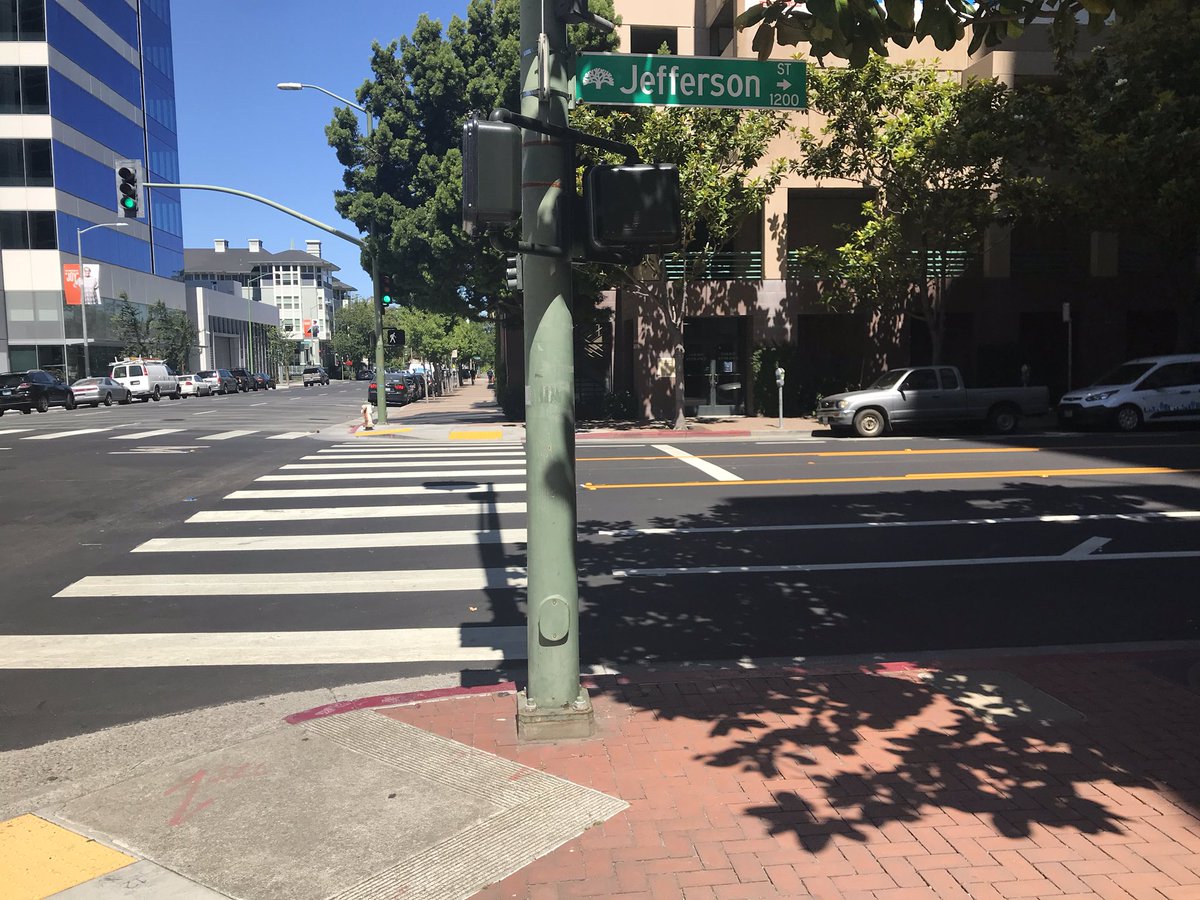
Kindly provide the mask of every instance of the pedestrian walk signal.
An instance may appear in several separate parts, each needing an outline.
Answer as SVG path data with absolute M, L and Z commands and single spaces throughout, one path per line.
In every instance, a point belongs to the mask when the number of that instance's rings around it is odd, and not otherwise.
M 119 159 L 114 164 L 117 192 L 117 210 L 124 218 L 140 218 L 142 205 L 142 191 L 143 173 L 141 160 Z
M 386 346 L 395 348 L 404 346 L 405 341 L 405 333 L 403 329 L 393 328 L 387 328 L 386 333 Z

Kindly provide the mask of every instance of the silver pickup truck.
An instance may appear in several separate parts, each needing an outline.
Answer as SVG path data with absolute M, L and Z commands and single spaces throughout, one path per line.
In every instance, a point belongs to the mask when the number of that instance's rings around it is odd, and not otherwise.
M 1047 387 L 965 388 L 959 371 L 951 365 L 894 369 L 882 374 L 866 389 L 823 397 L 815 414 L 818 422 L 831 428 L 835 434 L 854 432 L 863 437 L 876 437 L 896 426 L 984 422 L 995 432 L 1006 434 L 1016 430 L 1020 417 L 1046 414 L 1049 408 L 1049 395 Z

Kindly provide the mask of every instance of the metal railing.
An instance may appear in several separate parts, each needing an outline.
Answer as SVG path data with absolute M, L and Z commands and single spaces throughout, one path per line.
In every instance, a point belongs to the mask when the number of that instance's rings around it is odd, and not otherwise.
M 925 254 L 926 270 L 932 278 L 942 273 L 951 278 L 971 274 L 976 274 L 981 271 L 982 255 L 977 252 L 962 250 L 927 250 Z M 799 279 L 804 278 L 816 279 L 829 276 L 818 272 L 799 258 L 799 251 L 791 250 L 787 254 L 786 277 Z M 922 250 L 911 250 L 911 254 L 914 262 L 919 262 Z
M 694 251 L 667 257 L 664 262 L 668 280 L 681 280 L 685 275 L 690 280 L 761 280 L 763 276 L 763 255 L 761 251 L 724 252 L 709 254 Z

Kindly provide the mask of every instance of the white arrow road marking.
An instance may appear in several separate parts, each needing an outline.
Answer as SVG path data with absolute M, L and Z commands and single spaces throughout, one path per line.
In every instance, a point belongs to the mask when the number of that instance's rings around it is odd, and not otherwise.
M 527 628 L 523 625 L 375 630 L 260 632 L 28 635 L 0 635 L 0 669 L 66 669 L 254 665 L 322 665 L 443 661 L 460 662 L 518 660 L 526 659 Z
M 89 576 L 82 578 L 55 594 L 57 598 L 87 597 L 263 596 L 267 595 L 386 594 L 420 592 L 522 588 L 526 581 L 524 568 L 508 567 L 490 569 L 476 568 L 375 571 L 361 570 L 322 572 L 255 573 L 209 573 L 146 575 Z
M 1081 559 L 1090 556 L 1094 551 L 1099 549 L 1110 542 L 1111 538 L 1095 537 L 1091 537 L 1063 555 L 1066 559 Z

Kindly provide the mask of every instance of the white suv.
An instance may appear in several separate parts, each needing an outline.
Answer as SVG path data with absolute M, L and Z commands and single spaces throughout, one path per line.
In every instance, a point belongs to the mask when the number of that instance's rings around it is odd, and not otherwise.
M 317 366 L 315 367 L 308 367 L 303 370 L 302 378 L 303 384 L 306 387 L 313 385 L 328 385 L 330 381 L 328 374 L 322 367 Z
M 1200 354 L 1189 354 L 1138 358 L 1125 363 L 1084 389 L 1072 391 L 1062 397 L 1057 408 L 1059 423 L 1064 426 L 1115 425 L 1120 431 L 1133 431 L 1148 423 L 1200 421 Z

